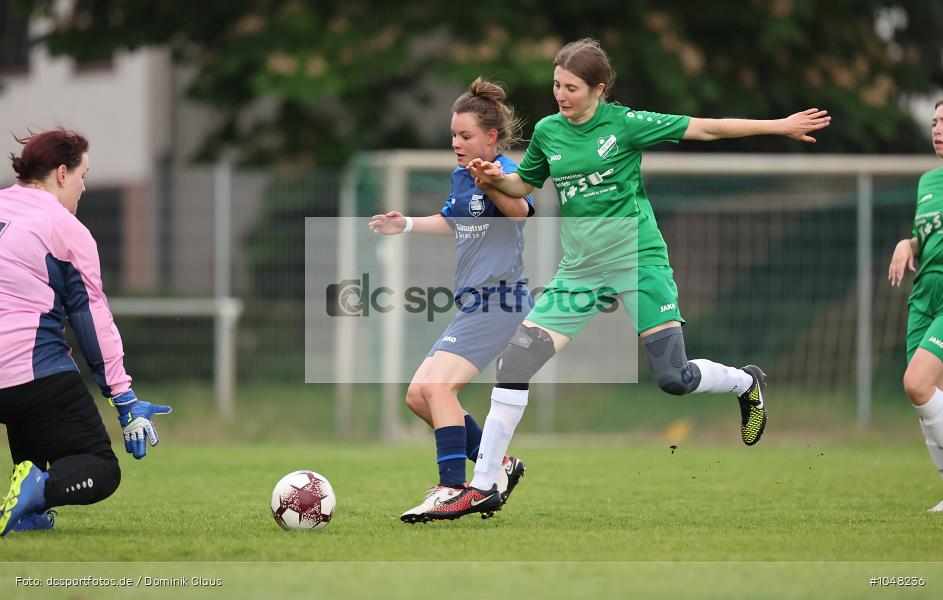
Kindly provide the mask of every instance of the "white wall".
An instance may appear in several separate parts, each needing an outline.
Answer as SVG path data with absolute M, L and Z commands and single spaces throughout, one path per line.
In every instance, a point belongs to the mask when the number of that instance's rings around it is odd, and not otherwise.
M 12 152 L 20 153 L 21 148 L 11 134 L 24 135 L 31 127 L 34 131 L 49 129 L 58 125 L 78 130 L 90 140 L 91 169 L 88 178 L 89 187 L 117 187 L 148 182 L 152 178 L 155 159 L 169 144 L 168 120 L 170 107 L 169 58 L 164 50 L 145 50 L 116 55 L 110 68 L 77 71 L 71 58 L 50 58 L 44 50 L 33 50 L 28 74 L 4 76 L 0 102 L 0 183 L 12 183 L 14 176 L 5 158 Z

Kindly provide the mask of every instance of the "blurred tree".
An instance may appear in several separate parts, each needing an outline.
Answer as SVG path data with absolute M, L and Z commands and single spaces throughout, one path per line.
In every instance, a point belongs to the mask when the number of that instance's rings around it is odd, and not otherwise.
M 53 15 L 53 30 L 38 41 L 55 54 L 68 54 L 83 62 L 107 57 L 116 51 L 150 45 L 169 45 L 176 60 L 195 69 L 188 97 L 213 108 L 218 120 L 195 158 L 210 161 L 222 148 L 234 147 L 243 163 L 341 164 L 354 150 L 423 145 L 415 126 L 436 82 L 464 84 L 481 73 L 508 83 L 513 101 L 530 125 L 556 109 L 550 91 L 552 57 L 561 44 L 587 35 L 601 40 L 620 75 L 610 98 L 632 107 L 705 116 L 779 117 L 809 106 L 827 107 L 835 117 L 831 128 L 820 136 L 819 150 L 853 152 L 926 151 L 926 126 L 914 122 L 906 107 L 909 99 L 943 88 L 943 2 L 936 0 L 717 0 L 708 3 L 677 0 L 514 2 L 481 0 L 471 5 L 421 2 L 369 3 L 364 0 L 248 0 L 240 2 L 199 2 L 176 0 L 74 0 L 64 14 L 58 0 L 36 0 L 32 5 L 37 14 Z M 708 145 L 686 145 L 686 149 L 802 151 L 805 146 L 776 139 L 753 138 Z

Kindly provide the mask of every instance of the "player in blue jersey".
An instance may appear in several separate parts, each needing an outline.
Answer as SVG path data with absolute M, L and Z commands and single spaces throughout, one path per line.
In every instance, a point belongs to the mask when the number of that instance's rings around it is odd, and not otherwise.
M 903 381 L 905 391 L 916 409 L 930 455 L 938 471 L 943 476 L 943 218 L 943 166 L 923 174 L 918 182 L 916 208 L 912 237 L 900 241 L 895 249 L 889 269 L 889 279 L 892 285 L 900 286 L 906 270 L 916 271 L 914 286 L 909 298 L 906 351 L 908 364 Z M 932 147 L 939 158 L 943 158 L 943 99 L 936 103 L 931 125 Z M 943 512 L 943 500 L 931 508 L 930 512 Z M 919 258 L 919 269 L 914 268 Z
M 447 500 L 459 494 L 465 485 L 466 459 L 476 460 L 482 429 L 460 404 L 457 393 L 500 354 L 533 304 L 523 274 L 524 222 L 534 211 L 531 197 L 513 198 L 489 187 L 478 187 L 466 167 L 475 157 L 498 163 L 507 174 L 516 171 L 516 164 L 500 152 L 515 140 L 519 124 L 507 103 L 505 91 L 499 85 L 477 78 L 454 104 L 451 124 L 452 144 L 458 166 L 451 174 L 451 193 L 438 215 L 411 218 L 395 211 L 373 216 L 369 226 L 376 234 L 391 235 L 407 233 L 456 237 L 457 259 L 453 291 L 458 311 L 454 319 L 432 347 L 409 384 L 406 401 L 411 410 L 435 430 L 439 483 L 431 487 L 422 503 L 402 514 L 401 519 L 408 523 L 453 518 L 436 510 Z M 497 486 L 505 502 L 524 472 L 524 463 L 515 457 L 505 457 Z

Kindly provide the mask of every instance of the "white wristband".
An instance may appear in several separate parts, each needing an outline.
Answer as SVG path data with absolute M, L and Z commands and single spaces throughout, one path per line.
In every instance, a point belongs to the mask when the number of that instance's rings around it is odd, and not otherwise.
M 412 218 L 409 216 L 404 216 L 405 221 L 405 225 L 401 233 L 409 233 L 413 228 L 414 223 Z

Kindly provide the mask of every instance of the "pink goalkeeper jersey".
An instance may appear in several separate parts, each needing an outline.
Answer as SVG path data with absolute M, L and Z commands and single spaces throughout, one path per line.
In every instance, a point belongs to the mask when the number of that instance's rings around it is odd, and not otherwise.
M 102 288 L 99 258 L 96 243 L 87 228 L 61 205 L 55 196 L 45 191 L 15 185 L 0 191 L 0 390 L 58 373 L 78 370 L 64 336 L 64 320 L 68 319 L 75 334 L 81 351 L 104 395 L 112 398 L 130 389 L 131 380 L 124 368 L 122 343 Z

